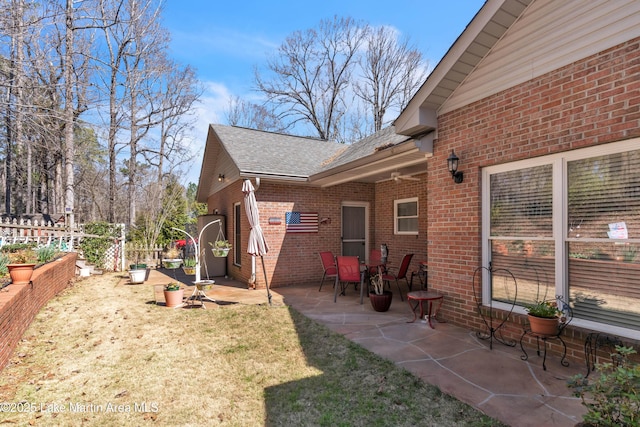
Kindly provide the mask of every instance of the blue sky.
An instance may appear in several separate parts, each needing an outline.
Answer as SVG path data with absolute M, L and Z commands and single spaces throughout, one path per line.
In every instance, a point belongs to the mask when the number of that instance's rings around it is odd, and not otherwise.
M 205 91 L 198 109 L 198 121 L 192 137 L 194 152 L 199 153 L 187 179 L 197 184 L 208 123 L 224 123 L 224 111 L 231 95 L 253 100 L 257 95 L 253 90 L 253 68 L 264 66 L 266 57 L 274 53 L 279 45 L 294 31 L 315 28 L 322 19 L 331 19 L 334 15 L 362 20 L 374 26 L 382 25 L 394 27 L 420 50 L 431 68 L 435 66 L 482 6 L 485 0 L 399 0 L 383 2 L 354 0 L 321 0 L 313 2 L 283 1 L 165 0 L 164 25 L 171 32 L 171 55 L 176 61 L 196 67 L 199 78 L 205 86 Z

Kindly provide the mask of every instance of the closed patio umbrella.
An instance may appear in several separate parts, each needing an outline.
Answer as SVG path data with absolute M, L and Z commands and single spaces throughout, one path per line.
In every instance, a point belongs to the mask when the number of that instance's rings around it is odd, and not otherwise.
M 269 304 L 271 305 L 271 298 L 263 256 L 267 253 L 269 249 L 260 224 L 259 213 L 257 203 L 254 192 L 254 188 L 250 180 L 245 180 L 243 184 L 242 191 L 244 193 L 245 209 L 250 226 L 249 240 L 248 245 L 247 252 L 255 257 L 260 256 L 265 280 Z

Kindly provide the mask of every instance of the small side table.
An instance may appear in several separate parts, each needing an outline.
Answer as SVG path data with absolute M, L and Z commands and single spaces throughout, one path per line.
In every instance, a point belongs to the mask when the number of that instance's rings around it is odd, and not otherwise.
M 597 358 L 598 349 L 608 349 L 611 353 L 615 352 L 615 346 L 622 346 L 623 344 L 619 337 L 598 333 L 590 333 L 585 340 L 584 348 L 587 371 L 585 378 L 595 369 Z M 613 359 L 612 363 L 616 363 Z
M 416 310 L 420 306 L 420 318 L 424 318 L 424 311 L 423 304 L 426 300 L 428 304 L 427 315 L 427 320 L 430 327 L 434 329 L 431 318 L 437 315 L 443 302 L 443 295 L 433 291 L 412 291 L 407 294 L 407 301 L 414 315 L 414 319 L 408 323 L 414 323 L 417 317 Z M 434 301 L 439 301 L 438 305 L 434 313 L 433 306 Z M 413 300 L 416 305 L 411 305 Z

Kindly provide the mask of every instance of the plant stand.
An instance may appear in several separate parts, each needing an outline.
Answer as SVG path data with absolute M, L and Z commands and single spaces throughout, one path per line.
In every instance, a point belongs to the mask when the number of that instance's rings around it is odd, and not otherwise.
M 528 335 L 536 338 L 537 350 L 537 355 L 540 356 L 540 341 L 542 341 L 543 347 L 543 370 L 546 370 L 547 341 L 557 339 L 562 345 L 563 351 L 560 363 L 565 367 L 569 366 L 569 362 L 565 360 L 566 358 L 567 348 L 561 334 L 573 319 L 573 312 L 569 304 L 557 297 L 558 308 L 559 306 L 564 314 L 561 320 L 552 319 L 556 322 L 552 332 L 537 332 L 532 329 L 531 319 L 535 319 L 536 316 L 528 315 L 529 322 L 524 328 L 523 333 L 520 339 L 520 346 L 523 353 L 520 358 L 523 360 L 528 360 L 528 355 L 525 350 L 523 344 L 524 338 Z M 545 320 L 551 320 L 549 319 L 542 319 Z
M 186 234 L 194 242 L 195 250 L 196 265 L 195 278 L 195 282 L 200 282 L 201 276 L 200 261 L 201 253 L 200 246 L 202 235 L 205 229 L 211 225 L 216 223 L 220 223 L 222 221 L 219 219 L 211 222 L 207 224 L 201 229 L 197 240 L 192 237 L 187 231 L 174 227 L 171 229 L 176 230 Z M 206 262 L 205 267 L 206 269 Z
M 215 282 L 214 280 L 200 280 L 202 281 L 193 282 L 195 286 L 192 295 L 187 299 L 192 305 L 195 300 L 200 302 L 202 308 L 206 309 L 204 302 L 205 299 L 211 302 L 217 303 L 217 301 L 206 294 L 205 290 L 210 290 Z
M 509 270 L 500 268 L 498 269 L 493 269 L 490 264 L 489 268 L 485 267 L 479 267 L 474 271 L 472 283 L 473 293 L 478 311 L 478 313 L 486 327 L 486 332 L 479 331 L 475 334 L 479 339 L 489 340 L 489 347 L 492 351 L 493 345 L 493 341 L 495 340 L 509 347 L 515 347 L 517 341 L 513 340 L 506 340 L 503 336 L 500 330 L 510 317 L 514 309 L 517 299 L 518 286 L 515 277 Z M 483 279 L 481 277 L 483 272 L 488 272 L 489 283 L 493 283 L 494 276 L 503 277 L 503 286 L 508 295 L 513 295 L 512 299 L 509 301 L 510 307 L 508 314 L 499 322 L 495 322 L 493 307 L 493 299 L 489 300 L 488 312 L 483 309 L 482 301 L 478 299 L 478 295 L 480 295 L 478 283 Z
M 528 360 L 528 355 L 524 348 L 523 343 L 525 336 L 529 335 L 536 338 L 537 349 L 536 351 L 538 356 L 541 356 L 540 341 L 542 341 L 543 352 L 543 370 L 546 370 L 547 342 L 549 340 L 555 339 L 559 340 L 563 347 L 563 353 L 560 361 L 561 365 L 566 367 L 570 365 L 566 359 L 567 346 L 561 336 L 563 327 L 559 328 L 559 332 L 552 335 L 547 335 L 535 333 L 531 331 L 530 327 L 525 328 L 520 340 L 520 345 L 523 355 L 521 355 L 521 359 L 525 361 Z
M 608 354 L 614 353 L 616 350 L 615 346 L 623 346 L 623 343 L 618 336 L 611 336 L 595 332 L 588 335 L 585 341 L 584 348 L 587 371 L 585 378 L 595 369 L 598 351 L 598 349 L 609 349 Z M 612 358 L 611 362 L 615 364 L 615 360 Z

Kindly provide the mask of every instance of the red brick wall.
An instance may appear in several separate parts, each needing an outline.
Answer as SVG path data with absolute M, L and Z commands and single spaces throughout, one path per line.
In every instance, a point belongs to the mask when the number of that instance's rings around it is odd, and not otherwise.
M 387 244 L 389 251 L 389 262 L 395 266 L 399 266 L 404 255 L 408 253 L 414 253 L 409 272 L 418 270 L 419 261 L 427 261 L 427 173 L 415 176 L 421 181 L 388 181 L 377 184 L 375 191 L 375 204 L 373 210 L 375 214 L 373 241 L 373 247 L 377 248 L 383 243 Z M 419 235 L 394 235 L 394 200 L 413 198 L 418 196 L 419 222 Z M 416 278 L 414 285 L 418 283 Z
M 422 181 L 403 181 L 399 183 L 392 181 L 376 184 L 351 183 L 328 188 L 318 188 L 292 184 L 288 185 L 262 182 L 256 193 L 262 226 L 270 251 L 264 258 L 269 285 L 273 287 L 319 282 L 322 276 L 322 269 L 318 252 L 328 249 L 336 254 L 341 254 L 341 202 L 368 202 L 370 206 L 369 212 L 370 244 L 373 249 L 386 242 L 390 251 L 389 262 L 398 266 L 404 254 L 412 252 L 414 256 L 409 271 L 417 270 L 419 261 L 426 259 L 427 206 L 426 199 L 427 191 L 426 174 L 419 176 Z M 397 236 L 393 234 L 393 200 L 413 197 L 419 197 L 420 221 L 418 236 Z M 227 236 L 233 236 L 233 203 L 244 202 L 239 181 L 208 199 L 209 214 L 216 210 L 227 217 Z M 285 233 L 285 213 L 291 211 L 318 212 L 320 218 L 330 218 L 330 223 L 320 224 L 318 233 Z M 234 265 L 231 255 L 227 260 L 227 273 L 240 281 L 248 281 L 251 273 L 251 257 L 243 251 L 241 266 Z M 241 247 L 246 249 L 249 227 L 243 204 L 241 219 L 242 237 Z M 259 287 L 265 286 L 261 260 L 256 261 L 256 276 Z M 269 225 L 270 217 L 280 218 L 282 222 L 278 225 Z
M 476 329 L 481 326 L 475 307 L 471 283 L 474 270 L 481 265 L 481 171 L 483 167 L 640 136 L 640 40 L 636 39 L 605 51 L 439 117 L 438 138 L 434 145 L 434 157 L 429 160 L 428 179 L 429 196 L 428 217 L 428 251 L 431 286 L 447 295 L 442 312 L 446 318 L 460 325 Z M 446 167 L 446 159 L 453 148 L 460 159 L 459 170 L 464 172 L 464 183 L 455 185 Z M 513 335 L 519 337 L 522 328 L 513 327 Z M 582 351 L 577 343 L 572 343 L 573 348 L 582 355 Z
M 77 253 L 70 253 L 59 260 L 47 264 L 36 269 L 32 277 L 32 284 L 22 285 L 11 284 L 0 291 L 0 370 L 4 368 L 9 361 L 19 341 L 41 308 L 52 298 L 67 287 L 75 276 Z
M 319 282 L 322 276 L 322 269 L 318 252 L 326 250 L 339 254 L 341 250 L 341 201 L 356 201 L 369 202 L 372 208 L 374 203 L 374 186 L 366 184 L 348 184 L 324 189 L 293 184 L 289 185 L 268 183 L 263 181 L 256 192 L 262 228 L 269 247 L 269 253 L 263 257 L 270 287 L 274 287 Z M 227 216 L 227 234 L 232 237 L 233 227 L 233 203 L 242 202 L 241 226 L 242 232 L 241 248 L 247 247 L 249 225 L 245 214 L 241 182 L 236 182 L 210 198 L 208 204 L 210 213 L 217 208 L 219 213 Z M 285 233 L 285 213 L 290 211 L 309 212 L 317 212 L 320 218 L 331 218 L 330 224 L 319 224 L 319 233 Z M 251 274 L 251 257 L 244 249 L 240 267 L 233 264 L 231 255 L 227 261 L 228 274 L 239 280 L 248 281 Z M 256 264 L 256 277 L 259 287 L 265 286 L 261 260 L 257 259 Z M 282 219 L 280 225 L 270 225 L 268 222 L 271 217 Z M 374 214 L 370 218 L 372 231 Z

